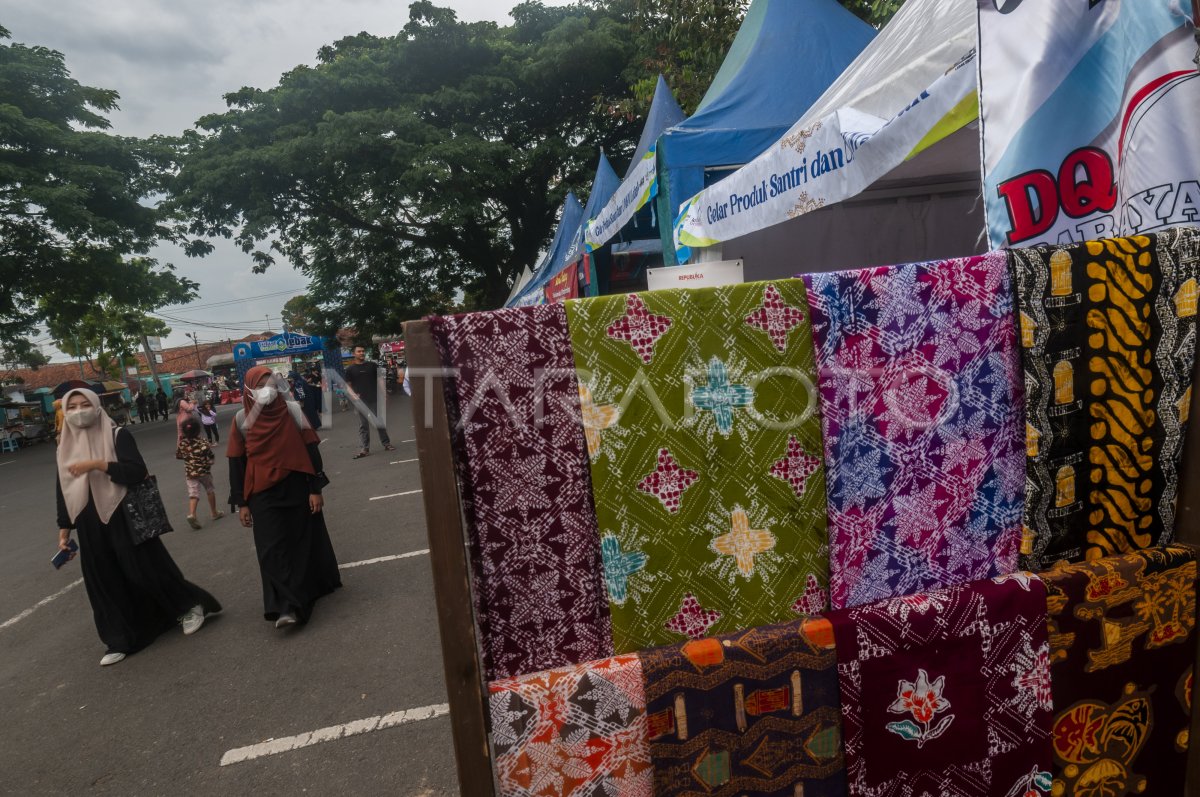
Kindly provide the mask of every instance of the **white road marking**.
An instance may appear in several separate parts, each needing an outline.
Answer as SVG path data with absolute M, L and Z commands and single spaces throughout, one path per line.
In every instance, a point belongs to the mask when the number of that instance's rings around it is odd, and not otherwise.
M 414 462 L 418 462 L 420 459 L 409 459 L 397 461 L 390 462 L 389 464 L 393 465 L 398 464 L 405 464 Z
M 402 440 L 399 442 L 404 443 L 416 442 L 415 437 L 414 439 L 410 439 Z
M 450 712 L 448 704 L 444 703 L 371 717 L 339 725 L 331 726 L 305 733 L 271 740 L 227 751 L 221 758 L 220 766 L 226 766 L 270 755 L 288 752 L 322 743 L 446 715 Z
M 385 562 L 399 559 L 408 558 L 429 554 L 429 548 L 396 555 L 390 555 L 349 563 L 339 565 L 339 569 L 346 569 L 366 565 Z
M 9 461 L 0 463 L 0 467 L 1 466 L 13 464 L 18 460 L 11 460 Z
M 32 607 L 11 618 L 0 625 L 0 630 L 12 625 L 29 616 L 37 609 L 55 600 L 65 594 L 73 588 L 83 583 L 83 579 L 79 578 L 56 593 L 43 599 Z
M 373 497 L 369 498 L 370 501 L 380 500 L 390 498 L 418 494 L 422 492 L 421 488 L 416 490 L 408 491 Z

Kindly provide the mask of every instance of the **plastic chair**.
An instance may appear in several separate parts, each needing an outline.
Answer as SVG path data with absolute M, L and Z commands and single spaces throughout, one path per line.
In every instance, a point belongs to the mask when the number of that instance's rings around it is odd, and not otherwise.
M 0 453 L 7 452 L 14 452 L 18 451 L 19 447 L 17 440 L 9 436 L 6 436 L 0 439 Z

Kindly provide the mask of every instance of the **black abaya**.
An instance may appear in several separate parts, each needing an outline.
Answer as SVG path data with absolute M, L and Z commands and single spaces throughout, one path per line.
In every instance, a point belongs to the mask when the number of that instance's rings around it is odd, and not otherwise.
M 273 621 L 286 612 L 293 612 L 300 623 L 307 623 L 316 600 L 341 586 L 339 569 L 322 513 L 312 514 L 309 508 L 309 495 L 322 492 L 318 478 L 299 472 L 292 472 L 281 482 L 242 501 L 246 457 L 230 458 L 231 503 L 237 505 L 248 504 L 253 518 L 253 532 L 262 581 L 265 619 Z M 317 442 L 306 445 L 316 473 L 322 473 L 322 462 Z
M 118 508 L 107 524 L 102 523 L 92 497 L 73 523 L 69 520 L 60 485 L 56 480 L 57 506 L 59 528 L 75 528 L 80 548 L 79 559 L 98 634 L 109 652 L 132 653 L 150 644 L 158 635 L 176 625 L 179 617 L 197 605 L 202 605 L 207 615 L 220 611 L 222 607 L 212 595 L 186 580 L 159 538 L 134 546 L 129 535 L 122 510 Z M 131 432 L 119 430 L 115 439 L 117 462 L 109 462 L 106 473 L 116 484 L 134 485 L 146 477 L 147 469 Z

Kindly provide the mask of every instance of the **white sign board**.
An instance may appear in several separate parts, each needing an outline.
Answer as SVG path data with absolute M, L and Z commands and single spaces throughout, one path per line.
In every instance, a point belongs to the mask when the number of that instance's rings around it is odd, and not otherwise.
M 156 336 L 148 336 L 146 339 L 150 350 L 156 352 L 161 352 L 163 349 L 161 338 Z
M 127 375 L 136 377 L 139 372 L 138 367 L 134 366 L 130 366 L 126 368 Z
M 156 364 L 161 364 L 164 362 L 163 355 L 159 353 L 155 353 L 154 356 Z
M 730 261 L 718 261 L 689 265 L 654 268 L 647 269 L 648 290 L 656 290 L 670 288 L 688 288 L 713 287 L 743 283 L 743 261 L 738 259 Z

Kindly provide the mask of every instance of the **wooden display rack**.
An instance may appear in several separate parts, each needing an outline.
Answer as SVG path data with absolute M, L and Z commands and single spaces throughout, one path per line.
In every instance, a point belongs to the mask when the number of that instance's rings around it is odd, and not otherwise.
M 497 794 L 488 737 L 488 703 L 471 597 L 466 525 L 458 490 L 442 379 L 434 375 L 442 368 L 427 321 L 406 322 L 404 329 L 412 389 L 413 423 L 418 452 L 441 645 L 460 791 L 464 795 L 490 797 Z M 1200 356 L 1193 377 L 1192 401 L 1181 474 L 1176 539 L 1200 546 L 1200 421 L 1200 368 Z M 1188 794 L 1200 795 L 1200 741 L 1193 741 L 1188 756 Z M 1200 712 L 1193 708 L 1191 740 L 1200 740 Z

